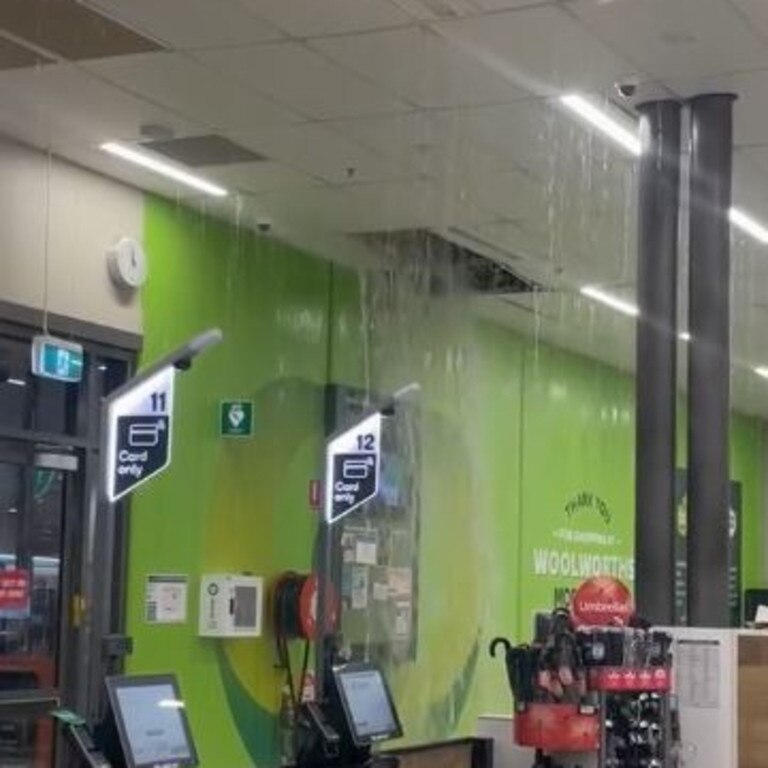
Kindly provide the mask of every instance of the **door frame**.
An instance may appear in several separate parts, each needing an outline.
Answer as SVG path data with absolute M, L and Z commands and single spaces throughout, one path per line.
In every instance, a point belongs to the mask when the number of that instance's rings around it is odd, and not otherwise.
M 78 469 L 65 487 L 66 518 L 63 522 L 62 560 L 58 649 L 58 689 L 50 692 L 46 712 L 54 700 L 78 712 L 92 722 L 99 718 L 103 704 L 103 680 L 105 671 L 122 671 L 122 658 L 115 659 L 108 665 L 103 657 L 104 636 L 124 632 L 128 518 L 126 513 L 129 501 L 122 502 L 112 510 L 106 510 L 99 493 L 100 473 L 102 380 L 96 365 L 87 365 L 82 383 L 77 391 L 77 435 L 0 426 L 0 444 L 6 452 L 33 462 L 35 451 L 77 457 Z M 83 345 L 87 360 L 98 358 L 113 360 L 124 365 L 124 381 L 134 373 L 141 342 L 140 336 L 59 317 L 50 317 L 51 329 Z M 42 313 L 0 302 L 0 338 L 28 344 L 41 327 L 23 322 Z M 0 709 L 15 705 L 19 714 L 32 711 L 39 705 L 27 695 L 8 698 L 0 691 Z M 107 564 L 99 555 L 100 547 L 92 545 L 105 535 L 113 535 L 115 555 L 113 568 L 106 574 Z M 61 763 L 61 750 L 57 750 L 56 766 Z

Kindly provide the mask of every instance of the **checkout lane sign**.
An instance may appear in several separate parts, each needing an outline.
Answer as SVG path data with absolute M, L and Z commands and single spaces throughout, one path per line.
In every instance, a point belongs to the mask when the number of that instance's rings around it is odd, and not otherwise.
M 169 366 L 109 404 L 107 418 L 107 496 L 110 502 L 116 501 L 168 467 L 171 461 L 172 428 L 175 367 Z
M 381 449 L 380 451 L 382 414 L 376 413 L 329 441 L 326 452 L 326 486 L 325 515 L 327 524 L 333 524 L 376 496 L 379 488 Z

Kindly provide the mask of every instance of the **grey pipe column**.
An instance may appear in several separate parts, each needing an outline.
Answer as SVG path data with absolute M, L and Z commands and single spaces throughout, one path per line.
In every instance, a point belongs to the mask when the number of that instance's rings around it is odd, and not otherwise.
M 637 272 L 639 313 L 636 335 L 636 502 L 635 531 L 637 608 L 640 615 L 658 625 L 672 625 L 675 618 L 674 586 L 675 566 L 674 541 L 676 413 L 678 233 L 679 207 L 681 106 L 674 101 L 656 101 L 638 106 L 643 151 L 639 161 L 638 264 Z
M 733 139 L 732 134 L 734 96 L 729 94 L 701 95 L 691 100 L 690 241 L 689 288 L 689 330 L 692 337 L 689 350 L 688 475 L 688 621 L 693 626 L 725 627 L 729 625 L 728 584 L 728 563 L 730 343 L 730 234 L 729 211 L 731 203 Z

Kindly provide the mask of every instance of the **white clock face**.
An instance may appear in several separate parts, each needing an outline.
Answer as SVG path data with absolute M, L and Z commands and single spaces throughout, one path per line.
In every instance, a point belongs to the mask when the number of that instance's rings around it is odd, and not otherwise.
M 118 287 L 136 289 L 140 287 L 145 283 L 147 276 L 146 256 L 140 242 L 126 237 L 119 240 L 108 252 L 108 267 L 112 279 Z

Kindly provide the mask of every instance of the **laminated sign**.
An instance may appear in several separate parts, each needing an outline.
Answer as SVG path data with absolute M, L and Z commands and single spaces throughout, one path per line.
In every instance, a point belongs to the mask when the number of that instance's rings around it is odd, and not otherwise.
M 110 501 L 114 502 L 169 466 L 171 459 L 171 447 L 175 369 L 170 365 L 110 403 L 107 418 L 107 495 Z
M 382 414 L 375 413 L 348 430 L 333 438 L 328 444 L 326 455 L 326 519 L 328 523 L 333 523 L 344 517 L 377 495 L 379 488 L 381 450 L 380 449 Z

